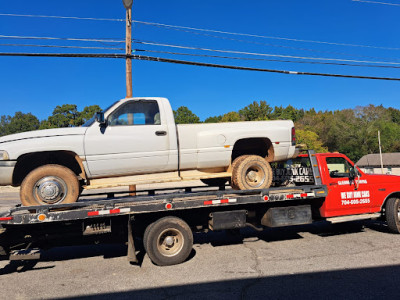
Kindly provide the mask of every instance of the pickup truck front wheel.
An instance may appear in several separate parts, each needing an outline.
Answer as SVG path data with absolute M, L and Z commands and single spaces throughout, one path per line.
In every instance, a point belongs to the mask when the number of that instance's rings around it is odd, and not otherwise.
M 28 174 L 21 184 L 20 195 L 21 201 L 24 206 L 46 205 L 71 203 L 76 202 L 79 196 L 80 188 L 77 176 L 68 168 L 59 165 L 49 164 L 35 169 Z
M 389 198 L 386 203 L 385 210 L 386 221 L 388 226 L 389 230 L 394 233 L 400 233 L 400 198 L 394 197 L 393 198 Z
M 232 165 L 232 187 L 240 190 L 257 189 L 262 189 L 269 188 L 272 182 L 272 170 L 268 162 L 263 158 L 259 156 L 255 155 L 245 155 L 236 159 Z

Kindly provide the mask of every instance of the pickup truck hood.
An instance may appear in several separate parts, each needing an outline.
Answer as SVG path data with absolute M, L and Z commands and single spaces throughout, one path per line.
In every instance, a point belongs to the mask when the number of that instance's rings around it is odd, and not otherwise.
M 28 139 L 39 138 L 59 136 L 82 135 L 84 135 L 87 129 L 87 127 L 69 127 L 67 128 L 61 128 L 41 130 L 32 131 L 21 133 L 9 135 L 1 137 L 0 138 L 0 144 L 2 143 L 11 142 L 15 141 Z

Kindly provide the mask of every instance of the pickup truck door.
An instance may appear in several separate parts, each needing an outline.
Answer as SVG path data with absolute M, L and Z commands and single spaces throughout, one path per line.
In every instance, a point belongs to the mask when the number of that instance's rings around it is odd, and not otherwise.
M 363 177 L 353 180 L 349 180 L 350 170 L 354 166 L 346 158 L 337 156 L 321 158 L 325 160 L 324 180 L 328 188 L 328 195 L 323 205 L 320 210 L 322 216 L 327 217 L 356 214 L 369 213 L 371 209 L 371 200 L 373 192 L 368 184 L 359 184 Z
M 126 175 L 130 175 L 153 172 L 160 172 L 167 166 L 169 157 L 170 147 L 168 135 L 168 128 L 166 124 L 161 124 L 160 111 L 157 100 L 130 100 L 118 107 L 107 117 L 107 126 L 100 126 L 97 122 L 92 125 L 86 133 L 85 140 L 85 151 L 88 168 L 92 177 Z

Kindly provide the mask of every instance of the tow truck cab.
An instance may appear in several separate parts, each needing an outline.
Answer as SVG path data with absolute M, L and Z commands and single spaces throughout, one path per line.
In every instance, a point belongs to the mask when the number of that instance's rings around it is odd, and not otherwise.
M 400 176 L 386 175 L 367 174 L 361 171 L 346 155 L 338 153 L 319 153 L 310 155 L 315 155 L 320 175 L 321 184 L 326 185 L 328 191 L 327 196 L 319 210 L 321 217 L 326 218 L 332 217 L 373 213 L 378 213 L 382 211 L 387 199 L 395 197 L 400 197 L 399 191 L 400 185 Z M 297 169 L 289 180 L 293 182 L 297 185 L 308 184 L 317 184 L 313 182 L 314 178 L 310 172 L 312 168 L 308 154 L 301 154 L 297 158 L 292 160 L 292 168 L 297 165 Z M 315 180 L 319 180 L 317 175 Z

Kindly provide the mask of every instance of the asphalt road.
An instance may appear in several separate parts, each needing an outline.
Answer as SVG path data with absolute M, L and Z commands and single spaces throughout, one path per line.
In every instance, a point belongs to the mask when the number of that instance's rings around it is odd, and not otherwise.
M 400 235 L 389 234 L 383 223 L 375 221 L 353 223 L 337 228 L 325 223 L 279 229 L 267 229 L 261 233 L 248 229 L 241 230 L 241 236 L 231 236 L 221 232 L 195 235 L 195 244 L 191 257 L 183 264 L 167 267 L 154 266 L 146 255 L 140 254 L 141 261 L 140 265 L 132 265 L 126 261 L 126 247 L 122 245 L 103 245 L 56 248 L 44 252 L 41 260 L 35 264 L 23 264 L 0 261 L 0 299 L 50 299 L 59 298 L 86 299 L 90 298 L 103 299 L 113 298 L 119 299 L 270 299 L 338 299 L 349 298 L 356 299 L 397 298 L 400 281 L 397 273 L 400 269 Z M 15 192 L 0 195 L 0 208 L 15 203 Z

